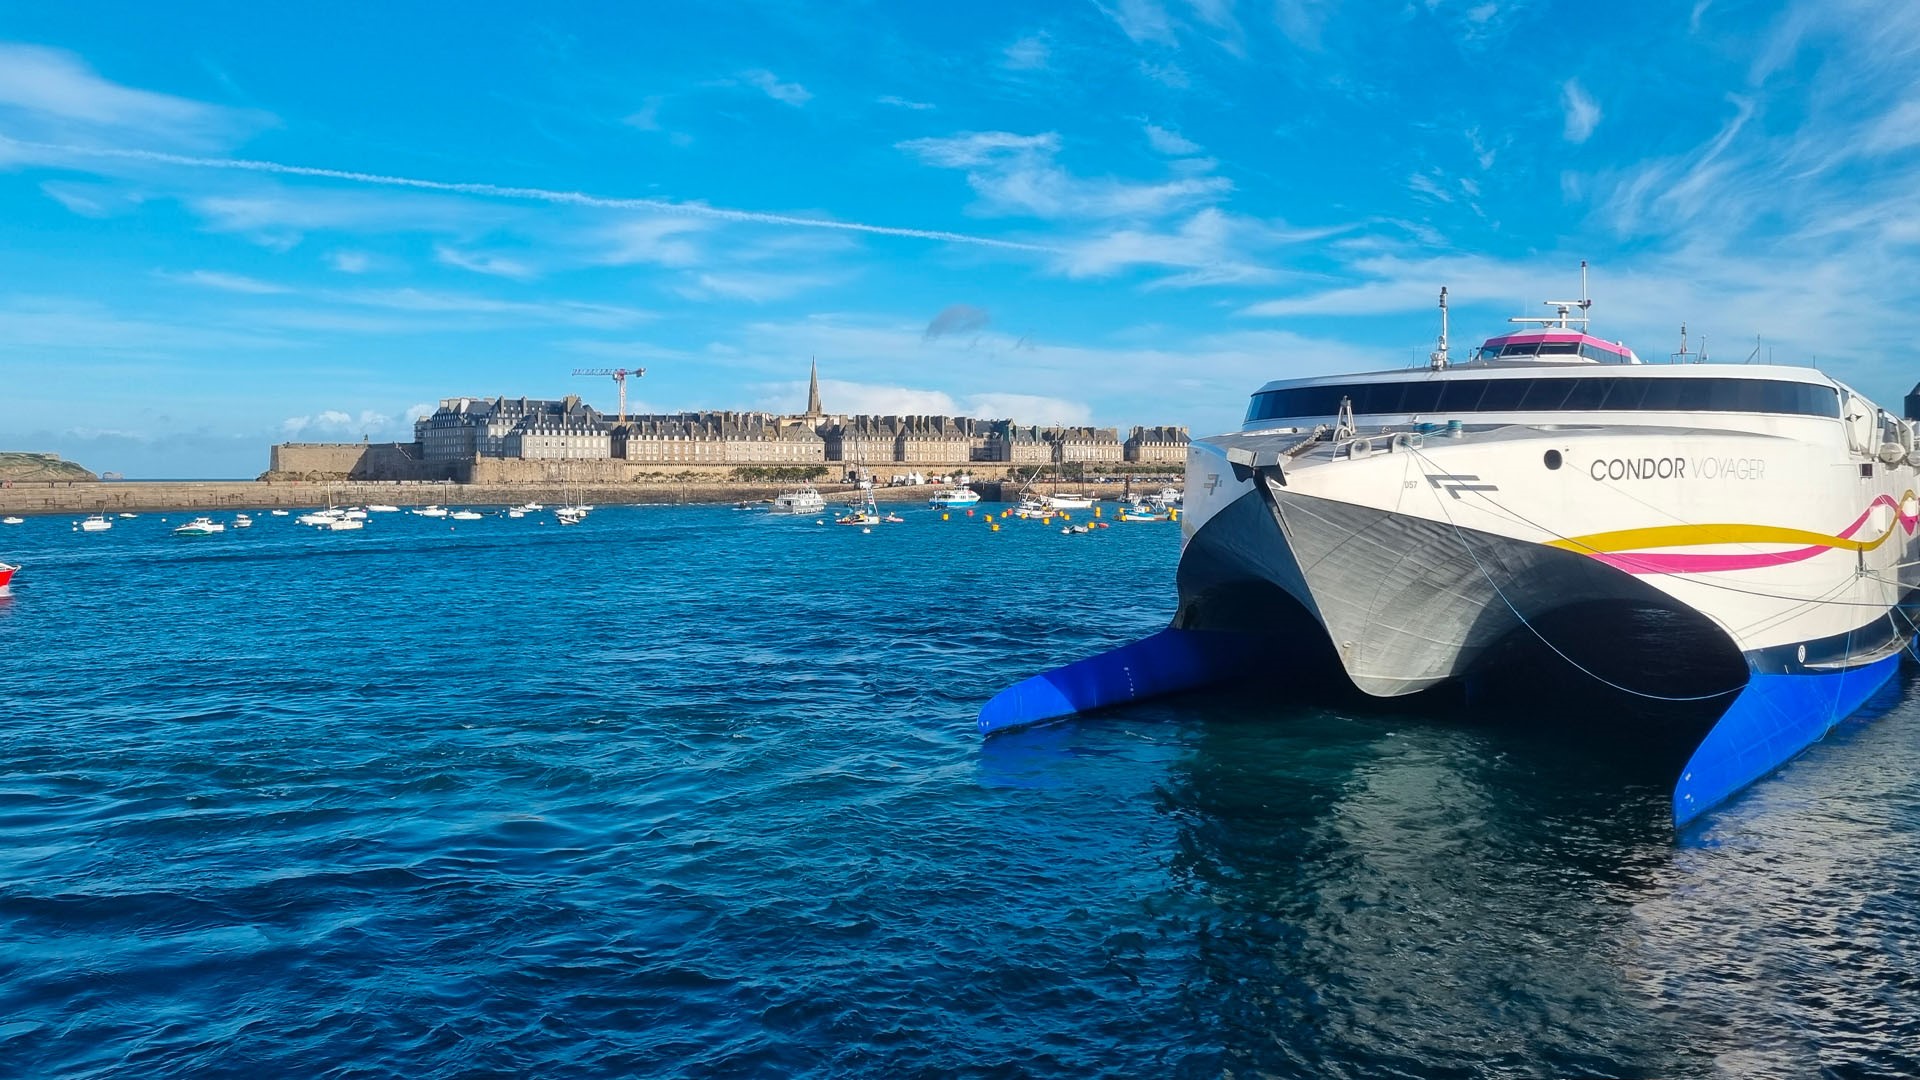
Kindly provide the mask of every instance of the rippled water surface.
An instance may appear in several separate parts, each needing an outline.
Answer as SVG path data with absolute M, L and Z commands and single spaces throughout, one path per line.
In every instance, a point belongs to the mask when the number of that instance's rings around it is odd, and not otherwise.
M 1666 822 L 1667 783 L 1620 740 L 1540 734 L 1535 728 L 1311 707 L 1271 691 L 1168 702 L 981 742 L 971 730 L 978 704 L 1013 678 L 1151 632 L 1171 614 L 1177 529 L 1144 524 L 1070 538 L 1031 524 L 943 523 L 924 509 L 872 534 L 724 509 L 605 508 L 578 529 L 493 518 L 465 524 L 381 514 L 361 534 L 317 534 L 281 517 L 206 540 L 174 539 L 156 514 L 89 536 L 51 518 L 0 531 L 0 560 L 26 563 L 0 621 L 0 1076 L 312 1076 L 937 1074 L 1399 1076 L 1920 1074 L 1920 710 L 1911 675 L 1886 695 L 1879 720 L 1853 723 L 1677 842 Z

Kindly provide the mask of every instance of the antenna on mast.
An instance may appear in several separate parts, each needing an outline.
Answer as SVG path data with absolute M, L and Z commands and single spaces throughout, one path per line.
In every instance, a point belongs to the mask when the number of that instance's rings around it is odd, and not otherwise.
M 1441 326 L 1436 350 L 1430 355 L 1430 366 L 1432 370 L 1445 370 L 1449 365 L 1448 318 L 1447 287 L 1442 285 L 1439 296 L 1439 308 L 1441 316 Z
M 1671 355 L 1671 361 L 1677 363 L 1688 363 L 1690 354 L 1688 347 L 1688 326 L 1683 322 L 1681 328 L 1681 341 L 1678 350 Z

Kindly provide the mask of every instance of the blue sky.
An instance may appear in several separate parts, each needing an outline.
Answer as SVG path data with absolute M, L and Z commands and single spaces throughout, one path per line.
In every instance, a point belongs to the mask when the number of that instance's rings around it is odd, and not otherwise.
M 1907 359 L 1920 207 L 1920 5 L 1852 1 L 1609 5 L 1429 0 L 1361 5 L 1301 0 L 1109 0 L 1087 4 L 712 4 L 695 12 L 603 5 L 217 4 L 0 6 L 0 448 L 45 449 L 130 476 L 253 476 L 274 440 L 406 437 L 409 415 L 447 395 L 580 393 L 611 409 L 612 382 L 571 377 L 575 367 L 646 366 L 629 408 L 801 408 L 808 357 L 818 357 L 828 409 L 1011 415 L 1022 422 L 1183 423 L 1205 433 L 1233 426 L 1250 391 L 1267 378 L 1406 365 L 1431 349 L 1436 289 L 1449 285 L 1459 343 L 1577 289 L 1578 260 L 1592 261 L 1597 332 L 1664 359 L 1686 321 L 1721 360 L 1813 361 L 1892 406 L 1920 373 Z

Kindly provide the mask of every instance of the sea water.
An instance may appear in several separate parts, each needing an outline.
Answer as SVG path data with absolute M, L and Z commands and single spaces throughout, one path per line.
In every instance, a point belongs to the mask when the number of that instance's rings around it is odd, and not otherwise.
M 183 515 L 144 515 L 96 535 L 46 517 L 0 531 L 0 560 L 23 563 L 0 626 L 0 1076 L 689 1076 L 750 1075 L 1796 1076 L 1920 1074 L 1920 709 L 1911 677 L 1778 774 L 1678 839 L 1667 822 L 1668 777 L 1639 764 L 1632 748 L 1521 722 L 1488 723 L 1302 704 L 1283 685 L 1148 705 L 982 741 L 972 728 L 979 704 L 1011 680 L 1154 631 L 1171 615 L 1178 527 L 1130 523 L 1071 537 L 1034 521 L 991 528 L 977 516 L 916 510 L 872 532 L 725 508 L 603 508 L 575 528 L 542 514 L 463 523 L 376 514 L 362 533 L 324 534 L 260 513 L 253 528 L 194 541 L 169 535 Z

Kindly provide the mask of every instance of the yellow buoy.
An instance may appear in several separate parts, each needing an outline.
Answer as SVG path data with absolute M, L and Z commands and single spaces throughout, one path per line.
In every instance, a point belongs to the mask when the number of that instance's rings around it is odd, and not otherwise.
M 941 516 L 941 521 L 949 521 L 949 514 L 944 512 L 943 512 Z
M 1000 531 L 1000 525 L 996 523 L 990 526 L 991 531 L 996 532 Z
M 1094 507 L 1094 515 L 1097 519 L 1102 516 L 1102 508 L 1098 507 Z

